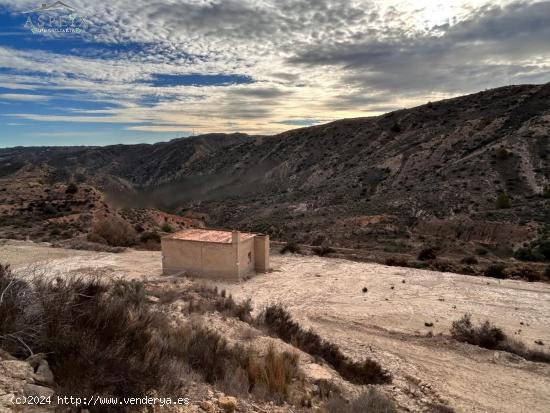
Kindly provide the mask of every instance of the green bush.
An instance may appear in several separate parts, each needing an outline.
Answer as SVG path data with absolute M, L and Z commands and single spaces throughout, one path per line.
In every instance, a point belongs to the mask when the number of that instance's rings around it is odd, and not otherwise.
M 501 264 L 491 264 L 485 269 L 484 274 L 485 276 L 494 278 L 503 279 L 505 278 L 505 266 Z
M 501 209 L 506 209 L 511 207 L 511 201 L 508 195 L 504 192 L 503 192 L 498 195 L 498 196 L 496 200 L 496 208 Z
M 417 258 L 421 261 L 434 260 L 437 258 L 436 249 L 432 247 L 428 247 L 421 250 Z
M 77 193 L 79 189 L 77 185 L 76 184 L 71 182 L 71 183 L 68 184 L 65 192 L 68 194 L 73 194 Z
M 520 248 L 514 252 L 514 258 L 515 258 L 522 261 L 543 261 L 545 258 L 538 250 L 524 247 L 525 248 Z
M 172 227 L 169 223 L 166 222 L 161 226 L 161 230 L 164 232 L 170 233 L 173 232 L 173 228 Z
M 540 254 L 547 260 L 550 260 L 550 240 L 547 240 L 539 242 L 537 249 Z
M 52 205 L 48 203 L 48 204 L 45 205 L 43 209 L 44 214 L 49 215 L 58 215 L 59 213 L 59 211 Z
M 550 186 L 547 186 L 544 190 L 542 196 L 546 199 L 550 199 Z
M 508 159 L 511 155 L 511 153 L 506 150 L 507 149 L 500 147 L 495 153 L 495 157 L 500 160 L 504 160 Z

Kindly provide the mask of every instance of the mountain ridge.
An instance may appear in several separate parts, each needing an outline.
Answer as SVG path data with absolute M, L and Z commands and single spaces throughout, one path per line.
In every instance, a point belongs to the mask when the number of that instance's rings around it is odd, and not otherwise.
M 344 119 L 321 125 L 293 129 L 276 135 L 210 134 L 151 144 L 87 147 L 0 149 L 0 178 L 13 179 L 20 168 L 51 168 L 47 178 L 53 182 L 81 181 L 100 188 L 115 205 L 159 208 L 180 214 L 207 213 L 209 224 L 266 232 L 277 238 L 307 243 L 329 242 L 334 245 L 366 248 L 374 242 L 390 243 L 427 242 L 441 233 L 448 240 L 477 232 L 467 229 L 481 225 L 490 233 L 501 222 L 512 235 L 508 241 L 504 235 L 477 236 L 476 242 L 494 243 L 509 242 L 513 247 L 549 232 L 548 202 L 544 195 L 550 183 L 548 134 L 550 129 L 550 84 L 508 86 L 404 109 L 378 116 Z M 501 208 L 496 206 L 499 195 L 504 193 L 511 205 Z M 446 232 L 455 226 L 454 235 Z

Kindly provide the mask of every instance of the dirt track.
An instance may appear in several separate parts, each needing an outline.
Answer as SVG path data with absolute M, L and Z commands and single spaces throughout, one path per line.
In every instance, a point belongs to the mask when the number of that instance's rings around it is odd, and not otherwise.
M 544 342 L 546 351 L 550 350 L 550 285 L 452 274 L 355 262 L 328 258 L 274 255 L 271 262 L 275 272 L 257 276 L 239 285 L 222 285 L 239 298 L 252 298 L 257 310 L 269 302 L 281 302 L 304 324 L 312 327 L 325 337 L 339 344 L 346 353 L 359 360 L 367 355 L 377 359 L 395 375 L 393 394 L 407 406 L 406 399 L 418 399 L 420 406 L 435 400 L 445 400 L 459 412 L 550 412 L 550 365 L 529 362 L 504 353 L 485 350 L 438 337 L 437 333 L 447 333 L 451 322 L 468 311 L 476 319 L 489 319 L 504 329 L 509 335 L 519 338 L 531 347 L 538 338 Z M 54 249 L 34 244 L 10 241 L 0 246 L 0 262 L 10 262 L 17 271 L 37 262 L 53 271 L 75 271 L 92 268 L 101 270 L 108 276 L 128 276 L 141 279 L 157 279 L 160 274 L 160 252 L 131 251 L 115 254 Z M 434 322 L 434 328 L 425 327 L 424 322 Z M 424 337 L 431 330 L 436 337 Z

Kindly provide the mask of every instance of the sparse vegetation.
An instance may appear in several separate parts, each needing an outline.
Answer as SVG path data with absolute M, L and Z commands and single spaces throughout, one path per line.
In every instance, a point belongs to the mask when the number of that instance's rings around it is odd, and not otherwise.
M 484 348 L 505 351 L 518 355 L 528 360 L 539 362 L 550 363 L 550 353 L 538 350 L 532 350 L 527 348 L 524 343 L 510 338 L 499 328 L 494 325 L 487 320 L 476 326 L 472 323 L 470 314 L 465 314 L 462 318 L 452 323 L 451 330 L 451 335 L 455 340 L 479 346 Z
M 280 353 L 270 348 L 262 355 L 247 347 L 229 345 L 221 335 L 196 323 L 186 326 L 175 326 L 164 313 L 153 310 L 147 299 L 147 293 L 142 283 L 118 280 L 107 284 L 94 277 L 75 277 L 46 279 L 37 276 L 17 277 L 5 266 L 0 266 L 0 348 L 19 358 L 40 352 L 46 354 L 58 385 L 58 393 L 84 397 L 94 394 L 113 395 L 121 397 L 142 397 L 152 390 L 178 392 L 182 387 L 191 370 L 200 375 L 209 383 L 227 382 L 228 376 L 240 381 L 246 391 L 256 392 L 265 397 L 280 400 L 287 398 L 291 383 L 299 383 L 295 356 L 289 353 Z
M 232 295 L 227 295 L 225 290 L 218 291 L 217 287 L 196 286 L 191 289 L 199 294 L 200 299 L 196 300 L 191 299 L 189 307 L 190 312 L 197 312 L 202 313 L 210 311 L 216 311 L 226 315 L 235 317 L 242 321 L 248 322 L 252 322 L 252 317 L 251 313 L 253 309 L 251 303 L 250 299 L 238 303 L 233 299 Z
M 398 413 L 394 403 L 376 389 L 370 388 L 369 390 L 363 393 L 358 397 L 348 402 L 338 394 L 334 395 L 325 403 L 324 412 L 329 413 L 382 413 Z
M 111 246 L 120 247 L 127 247 L 135 244 L 137 236 L 135 229 L 126 221 L 118 217 L 110 216 L 99 221 L 93 226 L 92 231 L 88 236 L 88 241 L 103 243 Z
M 282 307 L 278 305 L 271 305 L 266 308 L 260 316 L 258 322 L 265 327 L 271 332 L 286 342 L 291 343 L 302 350 L 314 356 L 322 358 L 327 362 L 347 380 L 353 383 L 360 384 L 378 384 L 391 382 L 391 375 L 380 366 L 377 362 L 367 358 L 361 362 L 354 362 L 344 355 L 336 345 L 325 340 L 311 330 L 307 331 L 292 319 L 291 315 Z
M 525 247 L 517 249 L 514 253 L 514 258 L 515 258 L 522 261 L 530 261 L 534 262 L 539 261 L 543 261 L 545 258 L 538 250 Z
M 544 277 L 544 274 L 533 267 L 524 266 L 515 269 L 509 274 L 513 277 L 515 277 L 531 282 L 542 281 Z
M 286 243 L 280 250 L 280 254 L 284 254 L 288 252 L 292 253 L 299 254 L 301 253 L 301 249 L 298 244 L 297 244 L 293 242 L 288 242 L 290 243 Z

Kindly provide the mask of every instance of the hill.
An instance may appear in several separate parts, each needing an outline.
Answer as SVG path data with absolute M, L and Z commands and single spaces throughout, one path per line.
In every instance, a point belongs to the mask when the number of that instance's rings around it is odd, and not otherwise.
M 101 192 L 108 204 L 117 207 L 159 208 L 181 216 L 205 218 L 206 224 L 270 233 L 275 239 L 363 249 L 378 248 L 394 252 L 406 252 L 426 244 L 449 245 L 467 250 L 482 246 L 504 255 L 525 243 L 538 243 L 550 233 L 550 160 L 549 153 L 550 105 L 550 84 L 509 86 L 393 112 L 381 116 L 342 120 L 322 125 L 292 130 L 275 136 L 260 136 L 211 134 L 150 145 L 120 145 L 101 147 L 10 148 L 0 150 L 0 184 L 5 188 L 25 174 L 40 175 L 44 182 L 56 184 L 80 182 Z

